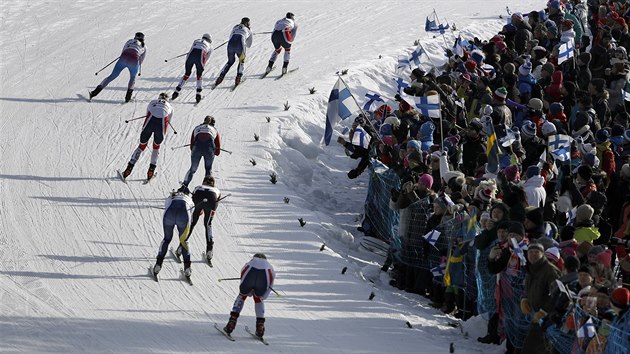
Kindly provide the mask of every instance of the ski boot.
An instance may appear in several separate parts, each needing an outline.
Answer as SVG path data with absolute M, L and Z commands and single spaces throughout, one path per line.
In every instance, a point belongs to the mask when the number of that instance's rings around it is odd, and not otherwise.
M 289 62 L 284 62 L 283 65 L 282 69 L 282 73 L 283 75 L 287 73 L 288 69 L 288 66 Z
M 161 269 L 161 265 L 157 264 L 155 264 L 153 268 L 153 273 L 156 277 L 158 273 L 159 273 Z
M 197 89 L 196 94 L 196 103 L 199 103 L 200 102 L 202 98 L 201 93 L 202 90 L 201 89 Z
M 231 312 L 230 314 L 230 318 L 227 324 L 223 329 L 226 333 L 231 334 L 235 328 L 237 322 L 238 316 L 239 318 L 239 313 L 235 312 Z
M 154 177 L 156 165 L 154 164 L 150 164 L 149 168 L 147 172 L 147 181 Z
M 184 184 L 182 184 L 182 185 L 177 191 L 177 192 L 181 192 L 186 194 L 190 194 L 190 191 L 188 187 Z
M 193 270 L 189 267 L 184 269 L 184 276 L 188 278 L 190 278 L 192 271 Z
M 257 317 L 256 320 L 256 330 L 255 332 L 256 336 L 261 337 L 261 339 L 264 335 L 265 329 L 265 324 L 264 326 L 265 320 L 265 318 Z
M 181 87 L 177 86 L 171 97 L 171 100 L 175 100 L 179 95 L 180 90 L 181 92 Z
M 98 95 L 101 91 L 102 90 L 102 86 L 100 85 L 98 85 L 94 90 L 89 92 L 89 98 L 90 100 L 94 97 Z
M 269 63 L 265 71 L 265 76 L 267 73 L 268 75 L 271 70 L 272 70 L 274 62 L 273 61 L 269 61 Z
M 132 171 L 135 165 L 130 162 L 127 167 L 123 173 L 123 177 L 126 179 L 130 174 Z
M 224 72 L 223 74 L 222 72 L 217 78 L 215 82 L 215 86 L 218 86 L 223 80 L 225 76 Z
M 132 89 L 128 89 L 125 97 L 125 101 L 126 103 L 130 101 L 131 99 L 131 98 L 133 91 Z
M 242 74 L 237 74 L 236 78 L 235 79 L 235 86 L 239 85 L 241 81 Z

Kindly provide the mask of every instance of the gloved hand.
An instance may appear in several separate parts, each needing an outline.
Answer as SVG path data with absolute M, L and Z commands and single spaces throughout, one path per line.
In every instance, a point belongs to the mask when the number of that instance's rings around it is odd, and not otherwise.
M 542 310 L 537 311 L 534 315 L 533 320 L 534 323 L 538 323 L 539 321 L 547 316 L 547 312 L 541 309 Z
M 211 217 L 214 217 L 216 214 L 216 210 L 212 210 L 210 214 Z
M 520 304 L 520 308 L 523 314 L 527 315 L 531 313 L 532 309 L 531 310 L 531 306 L 527 298 L 522 298 Z
M 355 169 L 352 170 L 347 173 L 347 175 L 349 179 L 353 179 L 357 178 L 359 174 L 357 170 Z
M 496 246 L 491 249 L 491 250 L 488 257 L 489 257 L 490 260 L 494 260 L 498 258 L 501 255 L 502 251 L 501 247 L 500 246 Z
M 344 145 L 345 144 L 345 140 L 344 138 L 340 136 L 340 137 L 337 138 L 337 142 L 340 144 Z
M 239 61 L 241 64 L 245 63 L 246 56 L 245 53 L 241 53 L 241 55 L 239 57 Z
M 407 194 L 411 193 L 413 189 L 413 182 L 411 181 L 407 181 L 402 187 L 403 192 Z

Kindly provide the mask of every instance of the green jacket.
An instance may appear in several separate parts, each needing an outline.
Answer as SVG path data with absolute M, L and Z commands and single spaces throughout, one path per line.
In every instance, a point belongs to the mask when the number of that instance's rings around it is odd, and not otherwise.
M 574 239 L 579 243 L 586 241 L 593 243 L 594 240 L 598 239 L 601 236 L 597 227 L 577 227 L 574 234 Z

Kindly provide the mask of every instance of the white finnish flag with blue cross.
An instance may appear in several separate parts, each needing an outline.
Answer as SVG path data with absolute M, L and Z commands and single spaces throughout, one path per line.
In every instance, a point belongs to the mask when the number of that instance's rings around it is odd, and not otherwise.
M 332 135 L 334 125 L 340 121 L 347 118 L 360 109 L 354 100 L 349 89 L 339 77 L 331 92 L 329 98 L 326 117 L 326 122 L 324 139 L 325 145 L 329 145 Z
M 435 243 L 436 243 L 438 239 L 441 234 L 440 232 L 436 230 L 433 230 L 424 235 L 424 237 L 426 240 L 428 242 L 433 246 L 435 247 Z

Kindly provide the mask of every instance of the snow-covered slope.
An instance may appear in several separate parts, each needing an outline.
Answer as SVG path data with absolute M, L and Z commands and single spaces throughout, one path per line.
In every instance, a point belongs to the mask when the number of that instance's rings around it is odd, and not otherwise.
M 322 147 L 325 104 L 338 70 L 350 69 L 345 81 L 360 95 L 369 89 L 392 94 L 391 82 L 396 56 L 412 50 L 414 40 L 420 38 L 434 60 L 441 60 L 442 37 L 434 38 L 423 31 L 424 18 L 434 9 L 466 34 L 487 37 L 500 29 L 506 2 L 497 0 L 447 1 L 136 1 L 16 1 L 2 3 L 0 37 L 0 352 L 245 352 L 320 353 L 445 352 L 450 342 L 469 351 L 488 351 L 488 347 L 465 339 L 422 300 L 388 287 L 386 274 L 378 275 L 377 256 L 358 250 L 352 238 L 365 194 L 366 176 L 351 181 L 344 175 L 354 164 L 338 146 Z M 234 67 L 223 85 L 212 91 L 208 88 L 225 60 L 225 46 L 209 58 L 203 101 L 195 108 L 192 78 L 174 104 L 173 127 L 162 146 L 156 181 L 142 185 L 150 153 L 146 150 L 126 185 L 115 177 L 115 169 L 123 169 L 139 138 L 141 120 L 123 122 L 144 114 L 147 103 L 161 92 L 172 92 L 183 71 L 183 59 L 163 60 L 186 52 L 194 39 L 211 32 L 216 46 L 226 40 L 231 27 L 247 15 L 255 32 L 267 31 L 288 11 L 294 12 L 300 27 L 292 55 L 291 67 L 300 69 L 277 81 L 278 69 L 263 81 L 259 78 L 272 51 L 269 35 L 256 35 L 246 63 L 245 82 L 232 93 L 229 88 L 236 72 Z M 214 221 L 215 249 L 214 269 L 200 262 L 204 243 L 200 226 L 191 237 L 194 287 L 179 280 L 179 265 L 167 258 L 159 285 L 147 277 L 163 235 L 161 223 L 163 198 L 181 182 L 189 165 L 188 149 L 170 149 L 187 143 L 191 131 L 208 113 L 216 118 L 226 152 L 215 159 L 214 170 L 221 191 L 233 194 L 223 202 Z M 217 282 L 219 278 L 235 276 L 254 252 L 265 252 L 279 274 L 275 287 L 283 296 L 267 299 L 267 348 L 251 339 L 241 327 L 254 324 L 253 301 L 248 300 L 235 333 L 236 343 L 229 342 L 211 327 L 214 321 L 224 325 L 238 288 L 236 282 Z M 148 52 L 136 85 L 135 100 L 122 105 L 128 76 L 126 71 L 89 104 L 84 98 L 110 71 L 110 67 L 95 77 L 94 73 L 119 55 L 122 44 L 137 31 L 145 32 Z M 543 1 L 525 1 L 512 11 L 543 7 Z M 199 184 L 204 174 L 200 169 L 190 185 Z M 272 171 L 278 173 L 278 184 L 268 182 Z M 405 320 L 415 324 L 414 330 L 405 327 Z M 307 223 L 302 229 L 297 219 L 302 217 Z M 446 39 L 450 45 L 454 34 L 448 32 Z

